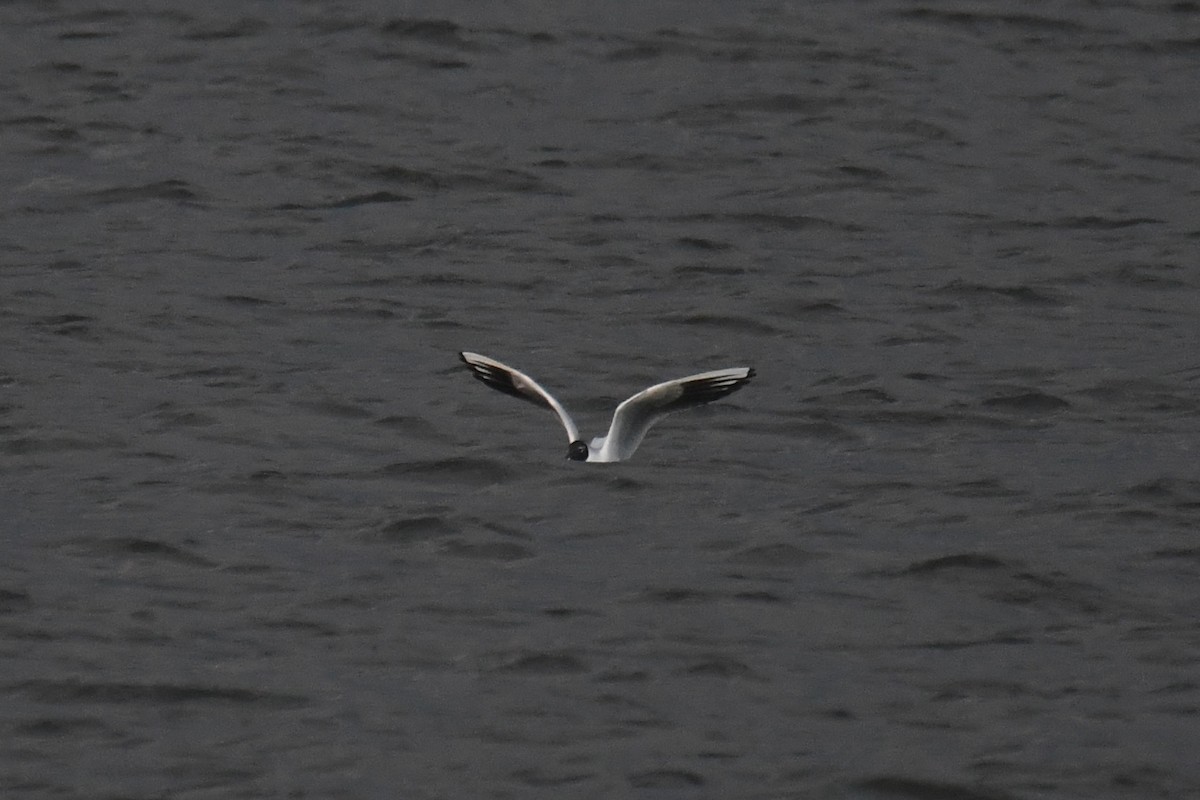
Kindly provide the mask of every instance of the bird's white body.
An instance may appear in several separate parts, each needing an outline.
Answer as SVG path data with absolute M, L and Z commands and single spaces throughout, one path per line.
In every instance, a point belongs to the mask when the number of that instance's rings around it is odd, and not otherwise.
M 676 411 L 713 401 L 740 389 L 755 375 L 752 368 L 734 368 L 701 373 L 651 386 L 627 399 L 618 406 L 606 435 L 594 438 L 587 444 L 580 440 L 578 428 L 563 406 L 548 392 L 529 376 L 502 363 L 476 353 L 464 352 L 459 355 L 477 378 L 492 388 L 553 410 L 566 430 L 570 441 L 568 459 L 602 463 L 622 461 L 631 457 L 650 428 L 663 417 Z

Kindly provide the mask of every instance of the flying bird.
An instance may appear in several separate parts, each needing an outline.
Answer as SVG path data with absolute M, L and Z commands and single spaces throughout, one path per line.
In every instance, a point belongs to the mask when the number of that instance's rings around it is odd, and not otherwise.
M 476 378 L 492 388 L 554 411 L 567 432 L 569 443 L 567 458 L 571 460 L 606 463 L 626 460 L 631 457 L 650 428 L 668 414 L 714 401 L 730 394 L 745 386 L 756 373 L 752 368 L 739 367 L 701 373 L 654 385 L 628 398 L 617 407 L 606 435 L 592 439 L 590 444 L 581 440 L 578 428 L 561 403 L 529 376 L 496 360 L 472 352 L 460 352 L 460 358 L 469 367 Z

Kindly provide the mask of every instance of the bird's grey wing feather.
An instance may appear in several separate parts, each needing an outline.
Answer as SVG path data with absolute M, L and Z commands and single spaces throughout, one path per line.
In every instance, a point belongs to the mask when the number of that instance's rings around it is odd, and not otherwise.
M 621 460 L 629 458 L 637 448 L 650 428 L 668 414 L 714 401 L 730 394 L 746 385 L 755 374 L 753 368 L 733 368 L 702 373 L 654 385 L 632 396 L 620 404 L 616 410 L 604 443 L 613 448 L 616 459 Z
M 550 409 L 555 412 L 568 434 L 569 441 L 573 442 L 579 439 L 578 428 L 564 407 L 548 392 L 529 376 L 496 360 L 472 352 L 460 352 L 460 358 L 471 370 L 474 376 L 486 385 L 501 392 Z

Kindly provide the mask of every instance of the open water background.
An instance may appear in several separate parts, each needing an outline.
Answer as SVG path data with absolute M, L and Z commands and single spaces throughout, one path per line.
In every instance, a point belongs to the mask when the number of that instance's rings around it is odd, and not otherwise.
M 412 3 L 119 2 L 0 3 L 0 788 L 4 798 L 870 798 L 877 800 L 1200 797 L 1200 5 L 1184 2 Z M 466 348 L 525 368 L 559 395 L 592 437 L 617 401 L 654 381 L 721 366 L 755 365 L 757 381 L 725 402 L 662 423 L 629 464 L 572 464 L 553 417 L 481 387 L 455 359 Z

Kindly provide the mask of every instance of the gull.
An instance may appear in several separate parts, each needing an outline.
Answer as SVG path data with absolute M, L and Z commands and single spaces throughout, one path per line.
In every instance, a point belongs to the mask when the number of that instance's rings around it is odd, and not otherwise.
M 593 439 L 589 444 L 581 440 L 578 428 L 564 407 L 548 392 L 529 376 L 496 360 L 472 352 L 460 352 L 460 358 L 471 370 L 475 377 L 491 388 L 547 408 L 555 412 L 566 430 L 569 440 L 567 458 L 571 460 L 606 463 L 626 460 L 631 457 L 651 427 L 670 413 L 711 402 L 726 396 L 743 387 L 756 374 L 752 368 L 739 367 L 700 373 L 654 385 L 628 398 L 617 407 L 607 434 Z

